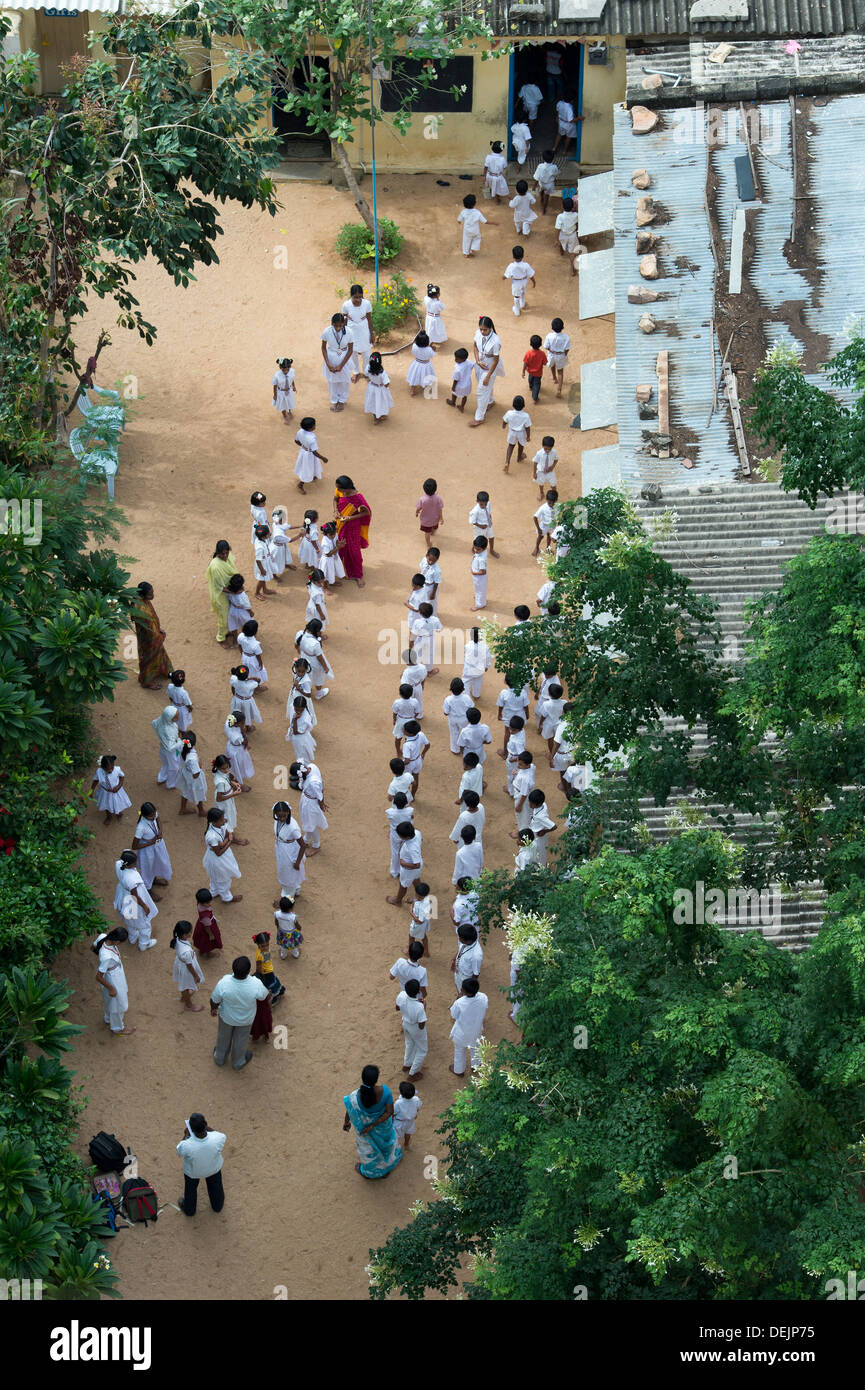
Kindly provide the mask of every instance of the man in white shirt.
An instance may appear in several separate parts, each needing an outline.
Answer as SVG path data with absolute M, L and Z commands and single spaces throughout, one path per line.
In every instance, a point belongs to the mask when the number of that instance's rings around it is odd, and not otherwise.
M 218 1033 L 213 1056 L 217 1066 L 223 1066 L 230 1050 L 233 1069 L 239 1070 L 246 1066 L 254 1055 L 248 1048 L 249 1032 L 255 1017 L 257 1001 L 269 997 L 269 990 L 262 981 L 250 975 L 251 963 L 247 956 L 239 956 L 232 963 L 232 974 L 222 976 L 211 994 L 210 1004 L 211 1016 L 218 1015 Z
M 450 1013 L 454 1021 L 450 1034 L 454 1047 L 454 1062 L 448 1068 L 455 1076 L 465 1075 L 465 1053 L 468 1048 L 470 1052 L 472 1070 L 476 1070 L 479 1061 L 478 1048 L 489 1003 L 487 995 L 479 991 L 478 980 L 471 978 L 465 980 L 460 996 L 451 1007 Z
M 418 997 L 420 988 L 417 979 L 409 979 L 397 997 L 396 1008 L 401 1015 L 402 1025 L 405 1041 L 405 1048 L 403 1069 L 413 1080 L 422 1077 L 422 1066 L 428 1051 L 428 1035 L 426 1029 L 427 1017 L 424 1005 Z
M 194 1112 L 188 1119 L 184 1136 L 176 1149 L 183 1159 L 184 1185 L 184 1196 L 178 1200 L 179 1209 L 188 1216 L 194 1216 L 197 1208 L 197 1191 L 200 1179 L 204 1178 L 211 1207 L 214 1212 L 222 1211 L 225 1199 L 222 1179 L 223 1151 L 227 1135 L 211 1128 L 202 1113 Z
M 472 978 L 478 979 L 483 961 L 483 950 L 478 940 L 478 933 L 475 925 L 465 924 L 458 928 L 459 948 L 451 963 L 456 990 L 460 991 L 464 982 Z

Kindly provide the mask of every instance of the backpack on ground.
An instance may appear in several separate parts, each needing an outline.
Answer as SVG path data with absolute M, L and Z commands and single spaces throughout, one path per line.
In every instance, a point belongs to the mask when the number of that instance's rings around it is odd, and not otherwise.
M 118 1232 L 115 1209 L 111 1199 L 107 1192 L 94 1192 L 92 1196 L 92 1202 L 98 1206 L 103 1219 L 105 1229 L 100 1233 L 100 1238 L 104 1239 L 116 1236 Z
M 92 1164 L 102 1172 L 118 1171 L 122 1169 L 125 1157 L 125 1151 L 123 1145 L 115 1138 L 114 1134 L 101 1131 L 89 1142 L 89 1154 Z
M 142 1222 L 146 1225 L 151 1220 L 155 1222 L 158 1218 L 158 1203 L 155 1191 L 145 1180 L 137 1177 L 127 1179 L 122 1185 L 123 1210 L 130 1223 Z

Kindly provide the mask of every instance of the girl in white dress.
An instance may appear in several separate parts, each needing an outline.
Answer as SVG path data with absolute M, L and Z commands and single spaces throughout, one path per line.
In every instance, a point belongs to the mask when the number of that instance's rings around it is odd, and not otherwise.
M 532 133 L 529 125 L 521 121 L 516 121 L 511 127 L 511 135 L 517 163 L 520 168 L 525 164 L 531 142 Z
M 317 745 L 312 733 L 313 721 L 304 695 L 296 695 L 288 700 L 290 705 L 289 726 L 285 741 L 291 741 L 296 758 L 302 762 L 312 762 Z
M 305 492 L 305 484 L 322 477 L 322 465 L 328 462 L 327 457 L 319 454 L 317 437 L 315 433 L 316 421 L 314 417 L 304 417 L 301 421 L 301 426 L 295 437 L 295 441 L 299 446 L 299 451 L 293 472 L 298 478 L 297 488 L 301 493 Z
M 203 817 L 205 813 L 204 803 L 207 799 L 207 789 L 206 776 L 201 768 L 196 746 L 196 734 L 190 730 L 183 738 L 180 755 L 181 763 L 178 780 L 178 785 L 181 795 L 179 814 L 192 814 L 196 808 L 199 817 Z M 187 802 L 192 803 L 187 810 Z
M 253 616 L 253 611 L 248 597 L 244 590 L 245 580 L 242 574 L 234 574 L 230 578 L 226 586 L 229 608 L 227 628 L 229 636 L 236 645 L 237 634 L 247 620 Z
M 491 145 L 491 153 L 487 155 L 484 164 L 486 175 L 486 184 L 490 191 L 490 195 L 499 203 L 502 197 L 508 197 L 509 191 L 507 183 L 504 177 L 504 172 L 507 166 L 507 160 L 503 152 L 502 142 L 494 141 Z
M 120 820 L 124 811 L 130 807 L 131 802 L 124 788 L 124 774 L 122 768 L 116 766 L 116 755 L 102 755 L 91 786 L 96 789 L 96 802 L 98 809 L 104 812 L 104 824 L 108 824 L 114 818 Z
M 277 370 L 272 379 L 274 408 L 281 412 L 284 423 L 288 425 L 296 403 L 295 389 L 296 381 L 296 375 L 292 365 L 293 358 L 287 358 L 277 359 Z
M 306 876 L 304 860 L 306 848 L 298 822 L 293 818 L 289 804 L 283 800 L 273 805 L 275 854 L 277 875 L 280 887 L 280 895 L 295 899 Z
M 154 885 L 165 886 L 172 877 L 172 866 L 164 840 L 156 805 L 147 801 L 140 806 L 139 817 L 131 847 L 137 853 L 137 866 L 146 888 L 150 891 Z M 152 901 L 160 901 L 159 896 L 151 893 Z
M 259 681 L 259 693 L 263 693 L 267 689 L 268 673 L 263 663 L 263 650 L 257 635 L 260 626 L 256 620 L 251 620 L 244 624 L 242 631 L 238 638 L 238 645 L 243 653 L 245 663 L 250 673 L 250 677 Z
M 318 524 L 318 511 L 309 508 L 304 514 L 299 551 L 299 557 L 300 563 L 311 568 L 320 567 L 320 534 Z
M 425 311 L 425 328 L 430 344 L 434 346 L 439 343 L 447 342 L 448 334 L 442 316 L 444 306 L 440 299 L 440 286 L 428 283 L 426 295 L 423 302 Z
M 407 372 L 407 383 L 410 388 L 410 393 L 413 397 L 422 389 L 436 384 L 436 376 L 432 361 L 434 354 L 428 335 L 424 330 L 417 335 L 412 347 L 413 360 Z
M 328 625 L 329 617 L 325 599 L 324 582 L 324 572 L 318 568 L 313 568 L 310 572 L 307 582 L 308 597 L 305 613 L 306 621 L 317 619 L 321 621 L 324 629 Z
M 140 951 L 145 951 L 156 945 L 157 941 L 151 938 L 151 924 L 158 912 L 156 905 L 145 885 L 137 866 L 137 855 L 132 849 L 123 851 L 115 866 L 117 885 L 114 900 L 114 907 L 121 915 L 131 945 L 138 945 Z
M 281 507 L 275 507 L 272 512 L 271 523 L 271 536 L 270 545 L 272 569 L 277 582 L 281 582 L 281 577 L 286 569 L 293 570 L 297 568 L 292 561 L 290 528 L 285 509 Z
M 157 719 L 151 721 L 160 745 L 160 770 L 157 776 L 157 782 L 164 785 L 169 789 L 173 789 L 177 784 L 180 762 L 180 737 L 177 724 L 178 710 L 174 705 L 167 705 Z
M 345 577 L 344 565 L 339 555 L 339 549 L 344 548 L 345 542 L 339 539 L 335 522 L 327 522 L 322 528 L 321 551 L 321 567 L 324 577 L 325 584 L 331 588 L 340 583 Z
M 324 813 L 327 809 L 323 797 L 323 785 L 320 770 L 316 764 L 302 761 L 293 763 L 289 769 L 290 777 L 297 780 L 301 790 L 300 805 L 300 823 L 307 849 L 307 856 L 320 851 L 320 831 L 329 828 Z
M 228 757 L 233 775 L 240 784 L 243 791 L 252 790 L 246 784 L 245 779 L 254 777 L 254 767 L 249 753 L 245 722 L 242 712 L 229 715 L 225 722 L 224 728 L 226 735 L 226 756 Z
M 194 1012 L 203 1012 L 203 1005 L 192 1003 L 192 997 L 204 980 L 192 943 L 192 923 L 182 919 L 175 924 L 169 946 L 175 953 L 173 968 L 173 978 L 179 989 L 181 1001 L 185 1009 Z
M 366 374 L 368 382 L 364 402 L 365 413 L 373 415 L 375 425 L 388 416 L 393 404 L 393 397 L 390 388 L 390 378 L 383 366 L 380 353 L 372 352 Z
M 322 375 L 328 384 L 331 411 L 342 411 L 348 399 L 351 379 L 349 363 L 353 353 L 353 345 L 348 333 L 344 314 L 339 313 L 332 315 L 331 324 L 321 333 L 321 352 L 323 360 Z
M 170 681 L 166 688 L 166 694 L 169 701 L 178 711 L 178 717 L 177 726 L 180 733 L 185 733 L 192 725 L 192 715 L 193 709 L 190 696 L 185 687 L 186 672 L 178 668 L 170 673 Z
M 254 555 L 254 562 L 256 583 L 255 594 L 256 598 L 265 598 L 273 595 L 275 591 L 267 588 L 267 581 L 273 579 L 273 570 L 270 543 L 270 528 L 266 522 L 255 526 Z
M 243 714 L 247 732 L 253 732 L 253 725 L 263 723 L 254 697 L 259 681 L 250 675 L 249 667 L 243 664 L 231 669 L 230 682 L 232 693 L 231 713 L 235 714 L 239 712 Z
M 257 526 L 268 522 L 268 515 L 266 507 L 266 495 L 256 490 L 250 497 L 250 511 L 252 523 L 251 528 L 251 543 L 254 547 L 255 543 Z
M 243 895 L 233 895 L 231 887 L 233 879 L 242 877 L 231 847 L 233 837 L 226 824 L 225 812 L 220 808 L 212 806 L 207 813 L 207 829 L 205 835 L 206 848 L 202 863 L 209 880 L 209 890 L 213 896 L 218 896 L 225 902 L 240 902 Z
M 334 677 L 334 673 L 322 650 L 321 641 L 322 625 L 320 620 L 314 619 L 307 623 L 304 630 L 297 635 L 295 643 L 298 652 L 309 662 L 311 679 L 316 688 L 315 699 L 322 699 L 330 692 L 324 683 L 326 679 Z
M 491 658 L 486 641 L 483 637 L 479 628 L 471 628 L 469 639 L 465 645 L 462 679 L 473 700 L 478 700 L 481 696 L 484 676 L 491 664 Z
M 292 701 L 295 696 L 301 695 L 305 698 L 308 710 L 311 716 L 313 727 L 318 723 L 314 705 L 310 663 L 304 657 L 297 657 L 292 666 L 292 687 L 286 707 L 286 718 L 290 720 L 292 712 Z
M 227 827 L 232 833 L 234 845 L 247 845 L 249 841 L 236 835 L 237 817 L 236 800 L 242 793 L 251 790 L 239 781 L 232 773 L 230 759 L 222 753 L 213 760 L 212 767 L 215 803 L 225 814 Z
M 373 341 L 372 322 L 372 307 L 370 301 L 364 298 L 363 287 L 357 283 L 350 287 L 350 298 L 343 303 L 342 312 L 346 322 L 348 337 L 352 345 L 352 372 L 351 381 L 356 382 L 359 375 L 366 373 L 368 360 Z
M 98 957 L 98 968 L 96 979 L 101 988 L 103 1003 L 104 1021 L 114 1035 L 134 1033 L 136 1028 L 125 1026 L 125 1014 L 128 1009 L 128 985 L 118 946 L 129 937 L 127 931 L 121 927 L 99 935 L 94 941 L 91 949 Z

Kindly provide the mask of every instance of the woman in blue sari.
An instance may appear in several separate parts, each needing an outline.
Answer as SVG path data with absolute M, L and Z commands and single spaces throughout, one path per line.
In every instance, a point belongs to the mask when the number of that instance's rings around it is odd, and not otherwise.
M 373 1065 L 363 1067 L 361 1086 L 354 1092 L 344 1097 L 346 1113 L 343 1128 L 347 1132 L 353 1125 L 359 1161 L 354 1167 L 363 1177 L 373 1179 L 386 1177 L 401 1160 L 403 1151 L 397 1140 L 393 1122 L 393 1098 L 388 1086 L 378 1083 L 379 1069 Z

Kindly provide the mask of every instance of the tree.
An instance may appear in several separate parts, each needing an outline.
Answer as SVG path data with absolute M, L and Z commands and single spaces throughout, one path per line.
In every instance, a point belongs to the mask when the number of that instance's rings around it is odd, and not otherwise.
M 826 1297 L 827 1283 L 865 1262 L 860 1120 L 865 1068 L 860 1026 L 865 988 L 865 921 L 858 910 L 836 915 L 809 953 L 799 957 L 779 951 L 755 933 L 735 936 L 707 920 L 678 921 L 673 895 L 702 881 L 723 890 L 736 880 L 738 851 L 717 832 L 691 830 L 630 856 L 607 847 L 591 861 L 562 863 L 555 874 L 517 874 L 510 885 L 506 934 L 521 958 L 516 989 L 523 1040 L 486 1048 L 480 1072 L 442 1117 L 448 1172 L 437 1184 L 437 1201 L 415 1207 L 412 1222 L 370 1253 L 371 1295 L 422 1298 L 427 1288 L 447 1293 L 470 1272 L 467 1297 L 496 1300 L 561 1299 L 813 1299 Z
M 847 488 L 865 491 L 865 340 L 859 319 L 848 345 L 823 368 L 832 386 L 853 391 L 856 398 L 851 406 L 844 405 L 831 393 L 806 381 L 801 358 L 790 348 L 781 345 L 768 352 L 763 366 L 757 373 L 748 406 L 752 409 L 751 428 L 758 439 L 780 456 L 780 485 L 786 492 L 795 492 L 814 509 L 821 494 L 831 497 L 835 492 Z
M 395 78 L 402 60 L 413 59 L 424 64 L 400 95 L 399 109 L 388 115 L 398 132 L 405 135 L 411 120 L 411 102 L 416 90 L 437 85 L 438 66 L 473 40 L 492 36 L 481 5 L 452 3 L 440 6 L 425 0 L 290 0 L 284 9 L 254 0 L 229 0 L 246 35 L 278 60 L 278 77 L 285 90 L 283 110 L 304 115 L 309 129 L 327 136 L 361 217 L 371 231 L 375 231 L 371 210 L 358 185 L 345 148 L 360 124 L 384 120 L 382 111 L 371 103 L 369 62 L 371 21 L 373 63 L 394 69 Z M 326 69 L 314 62 L 323 45 L 328 61 Z
M 228 72 L 210 91 L 195 89 L 202 71 L 200 47 L 207 53 L 234 32 L 235 19 L 219 0 L 199 0 L 166 17 L 137 13 L 113 15 L 100 39 L 109 59 L 76 58 L 67 68 L 61 100 L 42 101 L 32 94 L 39 61 L 32 52 L 0 61 L 0 188 L 7 193 L 0 205 L 0 439 L 55 423 L 63 381 L 69 373 L 82 380 L 72 328 L 98 298 L 113 300 L 120 312 L 116 322 L 152 342 L 155 331 L 133 294 L 133 265 L 151 253 L 180 286 L 194 278 L 195 265 L 216 263 L 215 239 L 221 234 L 215 202 L 230 199 L 275 213 L 276 203 L 266 170 L 279 160 L 275 137 L 257 126 L 270 104 L 270 61 L 265 55 L 229 45 L 223 50 Z M 9 21 L 0 16 L 0 37 L 8 31 Z M 104 332 L 98 336 L 96 351 L 109 339 Z

